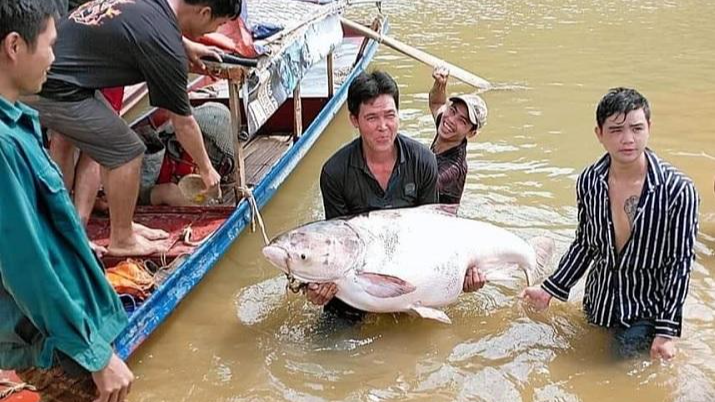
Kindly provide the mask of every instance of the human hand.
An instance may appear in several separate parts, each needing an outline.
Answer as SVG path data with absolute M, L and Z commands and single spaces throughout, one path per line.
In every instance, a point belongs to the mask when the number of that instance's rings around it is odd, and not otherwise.
M 306 295 L 309 301 L 315 305 L 322 306 L 328 303 L 337 293 L 337 285 L 334 283 L 309 283 L 306 289 Z
M 542 311 L 548 308 L 552 296 L 547 292 L 537 285 L 524 289 L 518 296 L 538 311 Z
M 204 192 L 205 193 L 209 191 L 215 187 L 220 185 L 221 176 L 219 174 L 210 164 L 207 168 L 201 169 L 200 167 L 199 172 L 205 187 Z
M 131 385 L 134 380 L 134 375 L 123 361 L 114 353 L 113 353 L 106 367 L 99 371 L 92 373 L 92 378 L 96 386 L 100 396 L 93 402 L 124 402 L 131 389 Z
M 432 76 L 435 80 L 435 84 L 441 86 L 446 86 L 450 73 L 449 69 L 446 67 L 441 65 L 437 65 L 433 70 Z
M 472 266 L 467 269 L 463 286 L 463 292 L 472 292 L 476 291 L 480 289 L 485 285 L 486 281 L 486 275 L 479 270 L 477 266 Z
M 221 52 L 217 47 L 210 47 L 190 40 L 184 37 L 183 42 L 187 57 L 189 61 L 189 67 L 192 72 L 202 73 L 206 71 L 206 66 L 201 59 L 206 58 L 214 59 L 219 62 L 222 62 Z
M 660 336 L 656 336 L 653 341 L 650 351 L 650 355 L 652 359 L 660 359 L 669 360 L 674 357 L 676 353 L 675 340 L 670 338 Z

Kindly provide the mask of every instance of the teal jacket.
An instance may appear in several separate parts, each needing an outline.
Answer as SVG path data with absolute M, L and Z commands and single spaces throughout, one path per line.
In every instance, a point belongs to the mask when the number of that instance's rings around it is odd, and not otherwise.
M 126 315 L 118 298 L 106 279 L 89 246 L 87 237 L 64 186 L 60 172 L 43 147 L 37 112 L 19 102 L 12 104 L 0 96 L 0 369 L 49 368 L 56 364 L 56 351 L 60 351 L 89 371 L 97 371 L 106 366 L 113 352 L 112 343 L 127 322 Z M 17 335 L 17 323 L 27 317 L 39 334 L 31 340 Z

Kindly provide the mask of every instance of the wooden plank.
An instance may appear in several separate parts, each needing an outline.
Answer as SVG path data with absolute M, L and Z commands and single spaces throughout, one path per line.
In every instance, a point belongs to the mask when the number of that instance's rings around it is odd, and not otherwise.
M 334 54 L 332 50 L 327 56 L 326 64 L 327 66 L 328 91 L 328 98 L 332 98 L 334 94 Z
M 241 80 L 231 80 L 228 81 L 229 91 L 229 105 L 231 113 L 231 120 L 232 136 L 234 143 L 235 156 L 237 164 L 235 171 L 235 181 L 234 190 L 237 206 L 242 198 L 242 193 L 241 188 L 246 186 L 244 143 L 239 137 L 241 125 L 241 106 L 239 97 Z
M 294 125 L 293 138 L 294 142 L 298 140 L 301 137 L 303 129 L 302 118 L 302 105 L 301 92 L 300 90 L 301 86 L 300 82 L 298 82 L 293 92 L 294 118 Z
M 277 136 L 257 136 L 248 144 L 245 150 L 246 158 L 246 178 L 248 185 L 255 185 L 260 182 L 270 169 L 290 147 L 292 140 L 291 136 Z

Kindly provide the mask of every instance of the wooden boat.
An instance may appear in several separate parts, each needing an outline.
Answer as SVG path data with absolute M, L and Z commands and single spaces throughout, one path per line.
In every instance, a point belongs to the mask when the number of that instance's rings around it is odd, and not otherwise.
M 365 70 L 380 44 L 341 24 L 343 34 L 339 44 L 322 60 L 311 66 L 296 84 L 291 95 L 250 135 L 244 135 L 249 128 L 239 120 L 247 111 L 241 104 L 240 87 L 252 72 L 252 68 L 213 64 L 213 72 L 225 79 L 218 82 L 205 76 L 194 80 L 189 87 L 193 105 L 198 105 L 210 100 L 224 103 L 232 109 L 232 127 L 236 136 L 243 135 L 236 143 L 239 170 L 237 174 L 237 202 L 235 206 L 155 207 L 138 207 L 134 220 L 169 232 L 172 246 L 166 254 L 147 258 L 160 266 L 173 265 L 173 269 L 142 304 L 129 313 L 129 323 L 115 342 L 115 350 L 124 359 L 128 358 L 165 320 L 219 260 L 243 230 L 251 224 L 251 204 L 241 189 L 250 188 L 257 208 L 263 207 L 320 136 L 345 102 L 349 85 L 359 73 Z M 315 4 L 311 14 L 295 27 L 287 27 L 273 39 L 280 42 L 294 41 L 296 33 L 310 31 L 310 26 L 332 15 L 337 19 L 348 3 L 344 0 L 327 5 Z M 141 85 L 126 93 L 123 114 L 138 115 L 131 124 L 135 129 L 147 124 L 157 129 L 166 124 L 166 113 L 155 109 L 140 113 L 129 108 L 145 103 L 138 94 L 145 91 Z M 107 217 L 93 217 L 88 228 L 89 238 L 100 244 L 107 244 L 110 225 Z M 24 391 L 8 397 L 2 402 L 37 401 L 37 395 Z M 389 28 L 385 18 L 378 16 L 370 28 L 385 34 Z M 208 97 L 202 95 L 208 87 L 218 88 L 218 96 Z M 12 373 L 0 371 L 0 380 L 18 380 Z M 102 260 L 109 268 L 119 262 L 118 258 L 107 257 Z M 191 228 L 192 242 L 186 239 L 186 228 Z M 292 0 L 270 0 L 270 2 L 299 3 Z M 294 10 L 288 10 L 292 21 L 296 20 Z M 249 1 L 249 7 L 266 1 Z
M 347 30 L 342 44 L 335 52 L 333 66 L 350 68 L 348 73 L 334 91 L 329 90 L 331 78 L 320 79 L 319 75 L 328 70 L 326 61 L 316 65 L 304 79 L 304 84 L 295 93 L 300 96 L 287 100 L 249 141 L 241 141 L 242 177 L 238 182 L 241 186 L 250 188 L 258 209 L 264 206 L 322 133 L 345 102 L 349 85 L 356 76 L 366 68 L 379 45 Z M 136 220 L 149 226 L 166 230 L 170 233 L 173 246 L 166 255 L 152 257 L 156 262 L 166 266 L 179 257 L 185 257 L 170 275 L 138 309 L 131 314 L 129 324 L 116 341 L 115 347 L 121 358 L 126 358 L 157 328 L 223 255 L 242 231 L 251 223 L 251 206 L 248 199 L 243 197 L 236 207 L 219 206 L 203 207 L 144 207 L 137 210 Z M 90 237 L 99 243 L 106 242 L 108 235 L 108 221 L 100 218 L 90 224 Z M 161 113 L 157 111 L 139 120 L 135 125 L 152 124 L 161 119 Z M 193 242 L 203 242 L 197 247 L 186 243 L 183 238 L 187 227 L 192 228 Z M 104 265 L 113 266 L 117 259 L 107 258 Z M 226 98 L 215 98 L 227 104 L 232 102 Z M 387 25 L 382 23 L 382 30 L 387 29 Z M 205 98 L 194 103 L 205 102 Z M 361 52 L 362 42 L 365 46 Z

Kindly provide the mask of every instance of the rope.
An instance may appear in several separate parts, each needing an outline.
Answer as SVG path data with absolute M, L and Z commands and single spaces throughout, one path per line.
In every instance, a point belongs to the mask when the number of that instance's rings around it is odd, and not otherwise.
M 0 391 L 0 400 L 8 397 L 15 393 L 19 393 L 25 390 L 32 391 L 38 390 L 33 386 L 26 383 L 16 383 L 9 381 L 4 381 L 0 380 L 0 386 L 8 388 Z
M 256 220 L 261 228 L 263 238 L 265 245 L 269 245 L 270 241 L 267 235 L 265 225 L 261 214 L 254 196 L 250 188 L 242 187 L 237 188 L 248 201 L 251 208 L 251 228 L 254 233 L 256 229 Z

